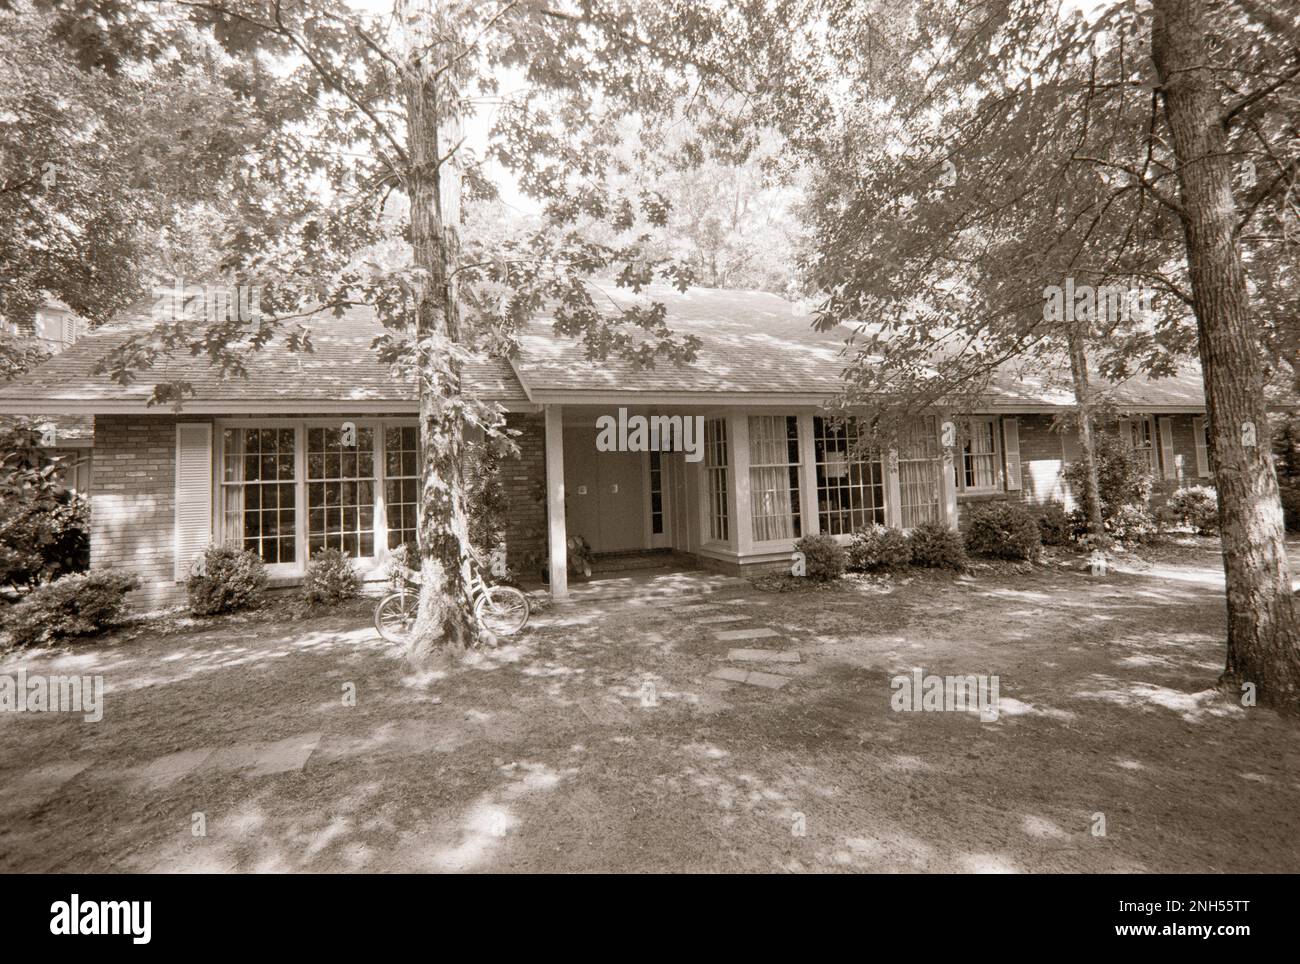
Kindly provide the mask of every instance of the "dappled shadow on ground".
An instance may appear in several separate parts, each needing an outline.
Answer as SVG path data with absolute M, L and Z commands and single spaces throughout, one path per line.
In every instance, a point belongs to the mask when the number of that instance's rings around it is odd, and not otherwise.
M 6 660 L 0 670 L 103 674 L 108 688 L 103 722 L 90 725 L 68 714 L 0 714 L 0 870 L 329 871 L 562 870 L 1197 871 L 1300 869 L 1300 758 L 1294 724 L 1237 704 L 1214 688 L 1222 647 L 1222 597 L 1209 585 L 1139 572 L 1094 579 L 1071 571 L 854 581 L 831 591 L 557 607 L 541 613 L 525 633 L 444 668 L 415 668 L 352 614 L 224 627 Z M 891 679 L 918 669 L 929 674 L 996 674 L 1001 684 L 999 717 L 990 723 L 969 712 L 893 712 Z M 751 625 L 776 631 L 752 644 L 797 653 L 801 661 L 769 667 L 791 681 L 777 691 L 710 678 L 736 644 L 714 634 Z

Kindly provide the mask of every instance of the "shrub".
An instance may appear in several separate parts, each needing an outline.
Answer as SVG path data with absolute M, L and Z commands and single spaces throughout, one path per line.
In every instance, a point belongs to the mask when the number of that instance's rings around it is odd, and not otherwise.
M 1118 435 L 1111 433 L 1097 433 L 1095 451 L 1103 524 L 1112 538 L 1125 539 L 1118 533 L 1126 531 L 1154 530 L 1154 520 L 1150 513 L 1149 502 L 1152 486 L 1150 464 L 1145 454 L 1127 446 Z M 1087 490 L 1085 465 L 1081 459 L 1066 466 L 1063 475 L 1080 502 L 1086 504 Z M 1083 519 L 1082 532 L 1087 533 L 1086 506 L 1076 513 Z
M 848 559 L 845 549 L 829 534 L 818 534 L 803 537 L 796 541 L 795 550 L 804 554 L 806 567 L 806 576 L 814 581 L 825 582 L 840 578 L 845 571 Z
M 911 560 L 914 565 L 935 568 L 965 569 L 967 562 L 966 553 L 959 533 L 942 523 L 924 523 L 913 528 L 907 538 L 911 552 Z
M 973 507 L 965 539 L 965 546 L 971 553 L 1005 559 L 1031 559 L 1036 555 L 1042 543 L 1040 527 L 1035 513 L 1021 503 L 995 502 Z
M 70 574 L 36 588 L 24 599 L 10 608 L 4 618 L 4 626 L 16 646 L 29 646 L 52 640 L 95 635 L 118 623 L 124 610 L 126 593 L 139 587 L 139 579 L 136 575 L 100 570 L 84 574 Z
M 39 584 L 73 572 L 84 572 L 89 566 L 89 504 L 64 485 L 62 463 L 33 445 L 32 428 L 24 420 L 0 426 L 0 588 L 9 588 L 11 592 L 24 593 Z
M 1169 498 L 1166 507 L 1169 516 L 1181 524 L 1189 526 L 1201 534 L 1211 534 L 1218 530 L 1218 504 L 1215 490 L 1206 486 L 1194 486 L 1180 489 Z
M 1048 546 L 1065 546 L 1070 543 L 1072 536 L 1072 527 L 1069 514 L 1061 503 L 1055 502 L 1049 502 L 1040 507 L 1039 523 L 1040 535 L 1043 545 Z
M 328 548 L 314 552 L 307 566 L 304 581 L 304 596 L 308 603 L 336 604 L 359 594 L 362 581 L 351 560 L 336 548 Z
M 860 529 L 855 533 L 848 549 L 848 567 L 855 571 L 890 571 L 904 568 L 911 563 L 911 551 L 905 534 L 900 530 L 877 524 Z
M 257 605 L 267 585 L 267 576 L 261 559 L 254 553 L 234 546 L 219 545 L 209 547 L 197 562 L 195 569 L 186 582 L 190 610 L 196 615 L 211 615 Z

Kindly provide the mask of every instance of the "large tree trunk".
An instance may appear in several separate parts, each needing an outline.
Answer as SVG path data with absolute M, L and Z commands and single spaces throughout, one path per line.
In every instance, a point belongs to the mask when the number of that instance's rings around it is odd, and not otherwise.
M 477 633 L 469 591 L 470 566 L 462 548 L 469 546 L 466 489 L 463 468 L 464 445 L 459 365 L 446 354 L 445 343 L 460 340 L 459 318 L 454 267 L 458 261 L 459 171 L 449 159 L 439 160 L 454 144 L 449 132 L 458 129 L 454 110 L 445 109 L 447 73 L 438 79 L 439 53 L 453 50 L 446 38 L 450 25 L 436 15 L 434 0 L 417 0 L 407 5 L 420 19 L 404 21 L 411 34 L 403 80 L 403 93 L 409 129 L 407 182 L 414 263 L 427 277 L 420 287 L 415 330 L 419 344 L 419 417 L 422 469 L 419 535 L 422 585 L 410 656 L 422 660 L 440 645 L 455 653 L 473 643 Z M 443 42 L 430 42 L 437 35 Z
M 1094 432 L 1094 411 L 1087 357 L 1083 332 L 1071 332 L 1069 343 L 1071 371 L 1078 412 L 1080 443 L 1085 473 L 1084 503 L 1094 547 L 1105 548 L 1109 542 L 1103 519 Z
M 1204 0 L 1154 0 L 1152 48 L 1176 159 L 1188 260 L 1211 433 L 1210 444 L 1218 489 L 1228 612 L 1228 652 L 1222 681 L 1229 686 L 1254 683 L 1260 701 L 1294 711 L 1300 700 L 1300 653 L 1277 483 L 1271 458 L 1260 349 L 1251 327 L 1248 288 L 1234 234 L 1237 210 L 1232 191 L 1231 161 L 1209 58 Z

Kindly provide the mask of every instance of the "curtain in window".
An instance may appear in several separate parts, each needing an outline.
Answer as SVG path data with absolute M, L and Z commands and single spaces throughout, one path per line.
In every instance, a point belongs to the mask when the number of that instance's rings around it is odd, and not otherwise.
M 793 538 L 799 534 L 796 500 L 798 496 L 797 482 L 798 460 L 797 420 L 783 416 L 750 416 L 749 421 L 751 463 L 750 478 L 753 536 L 754 542 Z
M 898 449 L 901 514 L 903 527 L 907 529 L 926 522 L 937 522 L 941 520 L 940 455 L 934 417 L 926 417 L 909 423 L 900 436 Z

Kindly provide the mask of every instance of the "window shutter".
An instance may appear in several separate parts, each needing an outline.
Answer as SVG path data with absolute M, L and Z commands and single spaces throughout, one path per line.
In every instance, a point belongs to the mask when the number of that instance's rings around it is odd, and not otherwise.
M 1118 421 L 1118 428 L 1121 439 L 1126 448 L 1133 449 L 1133 434 L 1129 418 L 1120 418 Z
M 1079 461 L 1082 457 L 1081 443 L 1078 428 L 1060 432 L 1061 438 L 1063 462 L 1070 463 Z
M 1197 475 L 1201 477 L 1210 476 L 1205 423 L 1205 417 L 1194 417 L 1193 422 L 1193 431 L 1196 451 Z
M 1002 422 L 1006 472 L 1006 490 L 1011 491 L 1021 490 L 1021 465 L 1018 428 L 1018 419 L 1003 417 Z
M 1177 471 L 1173 441 L 1172 419 L 1167 417 L 1160 417 L 1158 421 L 1160 439 L 1161 459 L 1164 478 L 1173 480 L 1177 478 Z
M 210 424 L 177 424 L 176 445 L 175 531 L 174 578 L 179 581 L 186 578 L 194 558 L 206 548 L 212 537 L 212 429 Z

